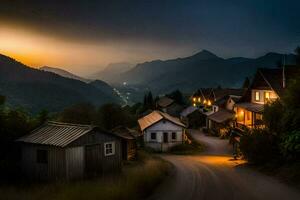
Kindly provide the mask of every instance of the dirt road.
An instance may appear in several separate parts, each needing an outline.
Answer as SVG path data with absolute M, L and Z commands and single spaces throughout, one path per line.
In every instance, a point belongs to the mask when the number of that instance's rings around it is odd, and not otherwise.
M 287 186 L 270 177 L 261 174 L 252 170 L 238 167 L 235 167 L 243 161 L 234 161 L 231 156 L 231 149 L 226 140 L 221 140 L 217 138 L 206 136 L 198 131 L 192 131 L 192 136 L 197 140 L 201 142 L 206 146 L 206 150 L 203 154 L 195 156 L 185 156 L 165 155 L 162 157 L 172 163 L 175 167 L 174 175 L 164 182 L 154 193 L 150 198 L 150 200 L 189 200 L 193 199 L 198 200 L 206 199 L 209 200 L 230 200 L 234 199 L 241 200 L 247 199 L 252 200 L 258 199 L 267 200 L 296 200 L 300 199 L 300 192 Z

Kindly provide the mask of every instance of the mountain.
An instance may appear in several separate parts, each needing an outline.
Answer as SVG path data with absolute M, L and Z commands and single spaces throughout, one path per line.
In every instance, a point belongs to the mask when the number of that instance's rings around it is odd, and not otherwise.
M 173 90 L 178 89 L 188 92 L 194 91 L 196 89 L 202 87 L 216 87 L 220 85 L 223 87 L 240 87 L 247 76 L 252 76 L 258 67 L 263 67 L 272 68 L 277 66 L 278 61 L 282 60 L 283 56 L 282 54 L 274 53 L 269 53 L 263 56 L 256 58 L 249 58 L 237 57 L 226 59 L 219 57 L 212 53 L 206 50 L 202 51 L 189 57 L 173 59 L 164 61 L 160 60 L 156 60 L 139 64 L 130 70 L 121 74 L 118 80 L 119 83 L 126 82 L 130 85 L 135 85 L 140 87 L 149 89 L 159 94 L 169 92 Z M 295 55 L 291 54 L 286 55 L 287 64 L 291 64 L 295 62 Z
M 12 106 L 21 106 L 33 113 L 40 111 L 42 109 L 46 109 L 50 111 L 60 111 L 64 108 L 73 104 L 84 102 L 88 102 L 97 105 L 114 102 L 119 103 L 119 98 L 114 95 L 111 88 L 111 92 L 108 92 L 110 86 L 106 85 L 103 90 L 101 87 L 97 87 L 92 84 L 88 84 L 78 80 L 63 77 L 51 72 L 42 71 L 40 70 L 31 68 L 11 58 L 0 54 L 0 94 L 7 97 L 7 103 Z
M 133 68 L 135 66 L 132 64 L 123 62 L 121 63 L 112 63 L 108 65 L 102 70 L 90 76 L 91 79 L 98 79 L 106 81 L 112 83 L 119 79 L 121 74 Z
M 80 77 L 69 72 L 65 70 L 58 68 L 51 67 L 45 66 L 44 66 L 40 68 L 40 70 L 50 72 L 52 72 L 61 76 L 72 79 L 79 80 L 86 83 L 90 82 L 90 80 Z

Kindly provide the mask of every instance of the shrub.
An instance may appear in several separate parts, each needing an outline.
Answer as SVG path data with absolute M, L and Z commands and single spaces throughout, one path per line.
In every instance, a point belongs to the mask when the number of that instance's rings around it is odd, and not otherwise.
M 291 133 L 287 134 L 283 137 L 283 140 L 281 144 L 281 149 L 283 154 L 289 159 L 294 159 L 298 160 L 300 156 L 300 132 L 299 130 L 297 131 L 292 131 Z
M 277 138 L 273 135 L 267 132 L 266 130 L 257 129 L 252 132 L 253 133 L 248 133 L 241 137 L 240 145 L 240 149 L 243 154 L 243 155 L 249 162 L 257 164 L 263 164 L 273 160 L 277 157 L 280 153 L 278 146 Z

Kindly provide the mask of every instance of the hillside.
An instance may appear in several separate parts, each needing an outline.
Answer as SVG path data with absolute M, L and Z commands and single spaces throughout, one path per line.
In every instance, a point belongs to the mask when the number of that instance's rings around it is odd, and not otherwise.
M 31 112 L 37 112 L 42 109 L 47 109 L 50 111 L 59 111 L 67 106 L 77 103 L 84 102 L 89 102 L 95 105 L 99 105 L 110 102 L 119 102 L 119 99 L 112 93 L 107 92 L 108 88 L 104 90 L 91 84 L 88 84 L 81 81 L 63 77 L 53 73 L 31 68 L 11 58 L 0 54 L 0 94 L 7 97 L 8 104 L 15 106 L 21 106 L 30 111 Z
M 59 75 L 64 77 L 73 79 L 78 80 L 79 80 L 86 83 L 90 82 L 90 80 L 80 77 L 65 70 L 58 68 L 51 67 L 45 66 L 44 66 L 40 68 L 40 70 L 50 72 L 52 72 Z
M 93 79 L 98 79 L 106 81 L 112 83 L 117 82 L 119 79 L 121 74 L 133 68 L 134 66 L 133 64 L 127 63 L 112 63 L 108 65 L 104 68 L 104 69 L 94 74 L 90 75 L 90 78 Z
M 204 50 L 190 57 L 173 59 L 164 61 L 158 60 L 138 64 L 132 69 L 122 74 L 118 81 L 119 83 L 126 82 L 131 85 L 139 85 L 158 93 L 165 93 L 176 89 L 180 89 L 187 92 L 192 91 L 201 87 L 215 87 L 219 85 L 223 87 L 240 87 L 246 76 L 252 76 L 257 68 L 262 67 L 272 68 L 277 66 L 278 61 L 282 60 L 283 56 L 282 54 L 274 53 L 269 53 L 263 56 L 256 58 L 247 58 L 239 57 L 226 59 L 219 57 L 212 53 L 206 50 Z M 287 63 L 290 64 L 295 62 L 295 55 L 289 54 L 287 57 Z

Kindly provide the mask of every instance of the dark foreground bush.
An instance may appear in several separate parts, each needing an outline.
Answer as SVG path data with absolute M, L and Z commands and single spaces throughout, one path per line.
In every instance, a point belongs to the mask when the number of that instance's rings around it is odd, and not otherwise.
M 250 163 L 259 164 L 263 164 L 270 161 L 277 159 L 277 156 L 280 155 L 280 151 L 279 151 L 277 138 L 273 135 L 264 130 L 258 130 L 253 130 L 253 132 L 245 135 L 241 137 L 240 145 L 240 149 L 243 154 L 243 155 Z

